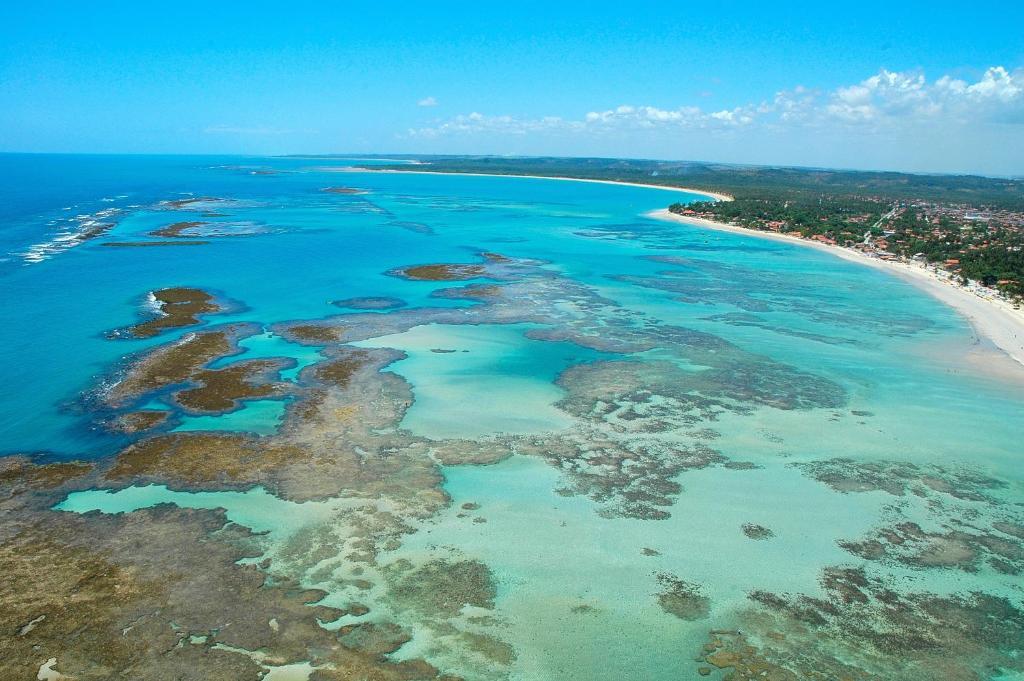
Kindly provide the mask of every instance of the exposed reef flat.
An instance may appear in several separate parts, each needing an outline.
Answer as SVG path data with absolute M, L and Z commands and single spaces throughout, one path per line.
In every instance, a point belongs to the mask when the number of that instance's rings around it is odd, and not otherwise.
M 390 662 L 359 636 L 340 637 L 317 623 L 336 619 L 342 611 L 315 604 L 325 593 L 280 580 L 270 582 L 259 566 L 237 562 L 253 555 L 259 542 L 243 528 L 226 522 L 222 512 L 187 510 L 166 506 L 119 515 L 63 515 L 59 524 L 31 525 L 0 546 L 0 566 L 8 577 L 0 588 L 5 606 L 0 622 L 12 634 L 0 640 L 0 669 L 9 678 L 34 678 L 43 662 L 56 658 L 50 668 L 70 678 L 106 680 L 128 668 L 136 678 L 202 680 L 211 678 L 256 680 L 275 667 L 309 661 L 320 669 L 321 678 L 372 678 L 390 681 L 441 678 L 437 670 L 421 660 Z
M 189 489 L 247 489 L 263 481 L 265 477 L 288 465 L 309 462 L 308 454 L 295 445 L 273 445 L 242 434 L 183 433 L 155 436 L 132 445 L 120 452 L 113 465 L 102 474 L 108 483 L 151 484 L 166 484 Z
M 283 396 L 288 389 L 285 384 L 277 382 L 276 378 L 282 370 L 296 366 L 294 360 L 284 358 L 241 361 L 220 369 L 206 369 L 192 373 L 188 380 L 197 386 L 178 391 L 174 395 L 174 400 L 185 409 L 195 412 L 223 413 L 239 408 L 241 400 Z
M 204 226 L 206 223 L 198 221 L 184 221 L 171 224 L 153 231 L 149 232 L 149 236 L 175 238 L 180 237 L 183 231 Z
M 386 507 L 399 507 L 407 517 L 427 516 L 446 503 L 429 443 L 406 435 L 388 433 L 411 401 L 408 387 L 399 377 L 379 370 L 401 356 L 392 351 L 340 347 L 327 351 L 324 361 L 305 369 L 299 378 L 306 397 L 289 409 L 289 418 L 281 436 L 258 438 L 227 434 L 171 434 L 148 438 L 125 449 L 101 475 L 100 485 L 109 486 L 164 484 L 196 490 L 248 489 L 258 482 L 285 499 L 327 501 L 342 495 L 366 500 L 347 507 L 345 525 L 328 524 L 306 539 L 297 538 L 273 562 L 275 579 L 316 570 L 326 579 L 331 571 L 323 572 L 322 559 L 330 555 L 347 556 L 351 572 L 332 578 L 333 590 L 340 594 L 350 590 L 352 599 L 365 598 L 374 576 L 391 586 L 386 601 L 388 609 L 425 621 L 444 638 L 470 646 L 468 654 L 484 660 L 511 659 L 515 655 L 496 638 L 446 622 L 468 603 L 481 610 L 492 607 L 494 587 L 486 567 L 471 561 L 433 561 L 420 566 L 407 561 L 377 566 L 376 555 L 384 548 L 394 549 L 407 526 Z M 341 644 L 365 651 L 384 664 L 383 655 L 409 640 L 395 625 L 375 621 L 348 625 L 337 631 Z M 347 678 L 353 669 L 323 660 L 316 673 L 322 678 Z M 438 674 L 430 665 L 406 663 L 416 674 L 380 678 L 433 678 Z M 350 544 L 346 553 L 315 548 L 299 549 L 303 541 Z
M 226 307 L 211 294 L 200 289 L 187 287 L 173 287 L 154 291 L 147 295 L 152 304 L 151 313 L 156 315 L 152 318 L 122 330 L 114 331 L 112 335 L 139 338 L 148 338 L 170 329 L 200 324 L 200 315 L 209 315 L 224 311 Z
M 10 498 L 24 492 L 40 489 L 48 490 L 60 487 L 72 479 L 83 476 L 93 469 L 93 465 L 85 462 L 65 462 L 40 465 L 32 462 L 27 456 L 10 456 L 0 459 L 0 482 L 3 486 L 3 498 Z
M 149 409 L 122 413 L 105 424 L 110 430 L 127 434 L 133 434 L 153 429 L 166 423 L 171 413 L 166 410 Z
M 160 237 L 170 240 L 163 243 L 175 243 L 174 240 L 248 236 L 268 233 L 273 231 L 271 227 L 260 222 L 240 220 L 215 222 L 199 221 L 187 221 L 174 223 L 148 233 L 151 237 Z M 217 217 L 221 214 L 203 213 L 204 217 Z
M 103 398 L 110 406 L 122 406 L 139 398 L 148 393 L 189 381 L 209 363 L 216 359 L 238 353 L 237 341 L 259 331 L 255 325 L 235 324 L 215 330 L 211 330 L 188 334 L 178 340 L 162 346 L 131 361 L 120 378 L 104 392 Z
M 482 277 L 485 271 L 482 266 L 470 264 L 429 264 L 406 267 L 394 271 L 394 275 L 412 280 L 423 281 L 455 281 L 473 279 Z
M 328 344 L 340 341 L 342 330 L 330 326 L 319 324 L 295 324 L 284 328 L 279 328 L 278 331 L 283 331 L 286 337 L 301 342 L 305 342 L 313 344 Z
M 480 256 L 484 262 L 480 264 L 468 263 L 440 263 L 417 265 L 397 268 L 388 272 L 389 275 L 416 281 L 461 281 L 482 278 L 507 278 L 524 266 L 540 264 L 534 261 L 515 260 L 494 252 L 480 252 Z

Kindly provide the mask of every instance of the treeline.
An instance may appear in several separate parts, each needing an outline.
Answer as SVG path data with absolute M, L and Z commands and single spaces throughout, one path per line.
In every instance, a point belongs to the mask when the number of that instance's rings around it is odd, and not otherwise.
M 913 199 L 1024 210 L 1024 181 L 975 176 L 921 175 L 904 173 L 726 165 L 695 162 L 594 158 L 455 156 L 405 156 L 428 162 L 430 171 L 563 176 L 679 186 L 728 193 L 738 198 L 789 200 L 800 199 L 813 201 L 820 196 L 845 197 L 874 197 L 888 200 Z M 414 166 L 398 164 L 384 167 L 396 170 L 416 170 Z
M 1024 253 L 1020 250 L 1013 250 L 1001 245 L 995 245 L 966 253 L 960 257 L 962 276 L 981 282 L 986 286 L 995 287 L 1006 294 L 1019 299 L 1024 296 Z
M 713 216 L 719 221 L 735 223 L 749 228 L 762 229 L 772 223 L 781 223 L 775 231 L 798 232 L 803 236 L 826 235 L 842 243 L 862 240 L 864 234 L 889 209 L 889 205 L 881 202 L 851 197 L 819 197 L 815 199 L 798 198 L 791 199 L 738 198 L 729 202 L 700 202 L 688 204 L 673 204 L 669 209 L 680 214 L 687 209 Z

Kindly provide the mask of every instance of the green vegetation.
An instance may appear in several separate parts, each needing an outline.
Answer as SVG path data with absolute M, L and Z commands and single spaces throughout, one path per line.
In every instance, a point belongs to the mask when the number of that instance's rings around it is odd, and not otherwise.
M 727 165 L 696 162 L 593 158 L 451 156 L 392 156 L 387 158 L 421 160 L 434 172 L 524 174 L 624 181 L 687 187 L 727 193 L 739 198 L 787 200 L 798 199 L 813 201 L 822 196 L 843 197 L 875 196 L 889 199 L 924 200 L 1024 210 L 1024 180 L 990 178 L 977 176 L 923 175 L 902 173 Z M 399 170 L 425 169 L 402 164 L 372 167 Z
M 816 199 L 801 198 L 787 200 L 775 199 L 738 198 L 729 202 L 700 202 L 689 204 L 674 204 L 669 208 L 674 212 L 683 214 L 687 211 L 720 221 L 732 223 L 753 229 L 768 229 L 785 233 L 796 232 L 807 238 L 819 235 L 832 239 L 842 245 L 850 245 L 864 240 L 865 233 L 869 231 L 879 237 L 882 233 L 881 229 L 872 227 L 892 208 L 891 204 L 872 199 L 828 197 L 823 196 Z

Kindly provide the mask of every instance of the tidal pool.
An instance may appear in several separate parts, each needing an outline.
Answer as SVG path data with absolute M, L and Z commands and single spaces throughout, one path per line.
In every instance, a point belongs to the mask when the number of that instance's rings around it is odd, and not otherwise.
M 601 354 L 568 344 L 528 340 L 524 335 L 532 326 L 519 324 L 496 326 L 451 326 L 427 324 L 399 334 L 383 336 L 354 344 L 366 347 L 389 347 L 401 350 L 409 356 L 389 368 L 407 379 L 414 385 L 415 402 L 401 424 L 415 433 L 435 439 L 475 437 L 498 434 L 517 434 L 561 430 L 571 425 L 571 419 L 555 406 L 564 394 L 553 382 L 561 371 L 573 364 L 598 358 Z

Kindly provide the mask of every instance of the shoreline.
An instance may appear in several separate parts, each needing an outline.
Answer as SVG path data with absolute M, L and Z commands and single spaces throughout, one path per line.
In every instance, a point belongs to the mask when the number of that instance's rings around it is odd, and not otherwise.
M 901 261 L 885 261 L 839 246 L 833 246 L 790 235 L 751 229 L 695 217 L 685 217 L 672 213 L 666 208 L 647 212 L 645 217 L 804 246 L 853 262 L 887 272 L 913 285 L 954 310 L 967 320 L 976 335 L 990 341 L 1018 365 L 1024 368 L 1024 311 L 1015 309 L 1007 302 L 994 297 L 982 296 L 923 266 Z M 719 201 L 733 201 L 733 197 L 723 193 L 684 187 L 572 177 L 491 173 L 476 173 L 362 168 L 349 166 L 320 169 L 331 172 L 405 173 L 412 174 L 538 179 L 630 186 L 701 195 Z
M 781 242 L 799 245 L 893 274 L 924 291 L 956 311 L 968 321 L 976 334 L 987 339 L 1017 363 L 1024 366 L 1024 311 L 1014 309 L 1008 302 L 979 295 L 923 266 L 900 261 L 886 261 L 869 257 L 845 247 L 828 245 L 795 236 L 745 228 L 696 217 L 685 217 L 672 213 L 666 208 L 645 213 L 646 217 Z
M 734 201 L 733 197 L 727 194 L 699 189 L 666 185 L 661 185 L 622 181 L 558 176 L 528 175 L 518 174 L 453 172 L 417 170 L 377 169 L 350 166 L 344 167 L 323 167 L 318 170 L 330 172 L 374 173 L 383 174 L 410 174 L 456 176 L 487 177 L 533 179 L 580 182 L 628 186 L 655 189 L 701 195 L 717 201 Z

